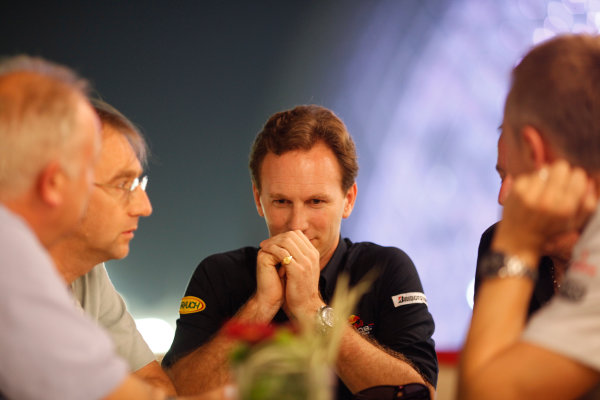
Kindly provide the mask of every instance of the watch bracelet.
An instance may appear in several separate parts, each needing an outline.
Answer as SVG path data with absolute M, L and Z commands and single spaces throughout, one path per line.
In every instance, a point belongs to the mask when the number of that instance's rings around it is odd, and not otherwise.
M 484 278 L 495 278 L 525 277 L 535 282 L 537 281 L 538 273 L 536 269 L 530 267 L 517 256 L 513 255 L 509 255 L 502 252 L 490 251 L 484 257 L 482 265 L 483 269 L 482 273 Z

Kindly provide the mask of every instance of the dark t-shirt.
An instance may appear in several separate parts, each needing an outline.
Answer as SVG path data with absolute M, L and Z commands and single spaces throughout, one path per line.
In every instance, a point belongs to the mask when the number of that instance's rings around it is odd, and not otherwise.
M 552 298 L 554 294 L 553 269 L 553 263 L 550 258 L 545 256 L 540 259 L 538 274 L 538 279 L 535 285 L 528 311 L 528 317 L 530 316 Z M 477 291 L 482 281 L 480 267 L 480 263 L 484 254 L 489 251 L 497 223 L 489 227 L 482 235 L 479 245 L 474 290 L 476 300 Z
M 332 298 L 338 276 L 343 272 L 349 273 L 351 285 L 356 284 L 370 269 L 378 271 L 377 277 L 371 288 L 360 301 L 355 311 L 354 326 L 360 333 L 401 354 L 408 359 L 427 381 L 436 386 L 438 369 L 433 339 L 434 323 L 423 296 L 415 295 L 423 292 L 420 280 L 412 261 L 403 251 L 392 247 L 384 247 L 368 242 L 352 243 L 348 238 L 340 241 L 330 261 L 321 272 L 319 287 L 322 298 L 328 304 Z M 258 248 L 247 247 L 207 257 L 196 268 L 184 296 L 196 296 L 204 302 L 205 308 L 199 312 L 180 315 L 173 344 L 163 359 L 163 366 L 169 367 L 182 357 L 207 342 L 248 300 L 256 291 L 256 260 Z M 338 399 L 350 398 L 350 392 L 339 380 Z M 281 309 L 273 322 L 285 322 L 288 318 Z

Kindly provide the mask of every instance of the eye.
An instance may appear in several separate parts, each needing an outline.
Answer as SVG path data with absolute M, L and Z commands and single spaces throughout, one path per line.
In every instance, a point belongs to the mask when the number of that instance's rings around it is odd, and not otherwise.
M 124 180 L 118 181 L 115 185 L 116 188 L 125 190 L 129 190 L 132 184 L 132 180 L 131 180 L 127 179 L 129 180 Z
M 274 205 L 278 205 L 279 206 L 287 204 L 287 200 L 283 199 L 274 199 L 273 202 Z
M 310 202 L 311 205 L 320 205 L 324 204 L 325 201 L 321 199 L 311 199 Z

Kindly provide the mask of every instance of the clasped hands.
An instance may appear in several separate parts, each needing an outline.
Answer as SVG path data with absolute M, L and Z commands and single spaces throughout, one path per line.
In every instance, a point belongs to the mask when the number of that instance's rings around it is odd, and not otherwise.
M 522 174 L 515 178 L 512 188 L 505 201 L 502 219 L 498 226 L 492 246 L 495 250 L 519 256 L 531 267 L 535 267 L 540 256 L 544 243 L 555 239 L 559 236 L 575 231 L 580 232 L 583 228 L 596 208 L 598 200 L 594 182 L 582 168 L 572 166 L 564 160 L 560 160 L 529 174 Z
M 301 231 L 297 230 L 279 234 L 261 242 L 257 258 L 257 290 L 255 297 L 260 306 L 269 309 L 273 315 L 282 307 L 291 320 L 313 315 L 319 307 L 325 304 L 322 300 L 319 293 L 320 259 L 319 252 L 305 235 Z

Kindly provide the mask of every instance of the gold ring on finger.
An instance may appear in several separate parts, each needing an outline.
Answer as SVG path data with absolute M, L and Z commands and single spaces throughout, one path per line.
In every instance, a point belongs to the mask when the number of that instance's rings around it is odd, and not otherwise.
M 290 264 L 293 258 L 290 254 L 289 256 L 284 257 L 282 261 L 283 266 L 284 265 L 286 265 Z

